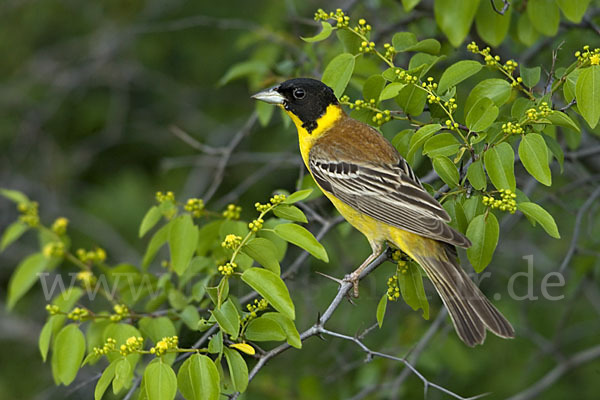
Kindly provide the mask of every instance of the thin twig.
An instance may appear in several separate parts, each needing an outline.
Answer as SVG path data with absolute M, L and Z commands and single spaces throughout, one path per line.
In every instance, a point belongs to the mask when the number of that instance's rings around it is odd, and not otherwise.
M 499 14 L 503 16 L 508 9 L 510 5 L 510 2 L 507 0 L 503 0 L 503 6 L 501 10 L 498 9 L 495 4 L 495 0 L 490 0 L 491 5 L 494 11 Z
M 600 187 L 597 187 L 594 191 L 586 201 L 581 207 L 578 212 L 576 217 L 574 229 L 570 245 L 566 255 L 561 264 L 559 270 L 560 273 L 563 273 L 569 263 L 575 252 L 583 220 L 584 215 L 589 208 L 600 195 Z

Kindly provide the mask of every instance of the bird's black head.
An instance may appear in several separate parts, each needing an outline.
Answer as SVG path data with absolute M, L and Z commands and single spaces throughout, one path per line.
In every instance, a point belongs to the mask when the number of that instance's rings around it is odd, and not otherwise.
M 271 89 L 258 93 L 252 97 L 269 103 L 281 105 L 284 109 L 294 115 L 302 121 L 302 125 L 309 133 L 317 127 L 317 120 L 325 114 L 328 106 L 339 104 L 332 89 L 318 80 L 307 78 L 297 78 L 286 81 Z

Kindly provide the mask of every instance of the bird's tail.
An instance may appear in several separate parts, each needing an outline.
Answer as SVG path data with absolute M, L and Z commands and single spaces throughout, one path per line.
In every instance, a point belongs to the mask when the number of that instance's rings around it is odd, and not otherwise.
M 490 302 L 468 276 L 459 264 L 454 246 L 436 242 L 435 251 L 425 254 L 408 254 L 420 264 L 435 287 L 448 311 L 456 331 L 461 340 L 471 347 L 484 342 L 486 335 L 486 328 L 498 336 L 505 338 L 514 338 L 514 329 L 508 321 Z

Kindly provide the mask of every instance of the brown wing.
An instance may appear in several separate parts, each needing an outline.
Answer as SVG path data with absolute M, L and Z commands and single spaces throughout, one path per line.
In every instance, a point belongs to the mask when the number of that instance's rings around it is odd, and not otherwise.
M 446 222 L 450 221 L 450 217 L 444 209 L 423 187 L 408 164 L 382 135 L 364 124 L 354 121 L 352 129 L 347 129 L 327 135 L 324 141 L 318 141 L 309 152 L 309 168 L 317 183 L 325 190 L 331 193 L 347 205 L 377 220 L 407 231 L 462 247 L 468 247 L 472 244 L 465 236 L 448 226 Z M 386 161 L 373 161 L 373 147 L 386 146 Z M 345 140 L 341 141 L 342 137 L 335 138 L 339 134 L 345 135 Z M 366 140 L 363 147 L 358 142 Z M 336 141 L 334 146 L 331 141 Z

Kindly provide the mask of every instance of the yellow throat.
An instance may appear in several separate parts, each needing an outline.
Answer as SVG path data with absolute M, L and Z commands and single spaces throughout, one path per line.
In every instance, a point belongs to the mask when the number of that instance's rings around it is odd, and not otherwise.
M 317 139 L 330 129 L 334 124 L 337 121 L 342 117 L 343 111 L 340 105 L 329 104 L 325 112 L 320 118 L 316 120 L 317 127 L 309 133 L 303 126 L 303 122 L 293 113 L 284 109 L 284 110 L 290 117 L 296 126 L 298 134 L 300 151 L 304 162 L 308 168 L 308 154 Z

